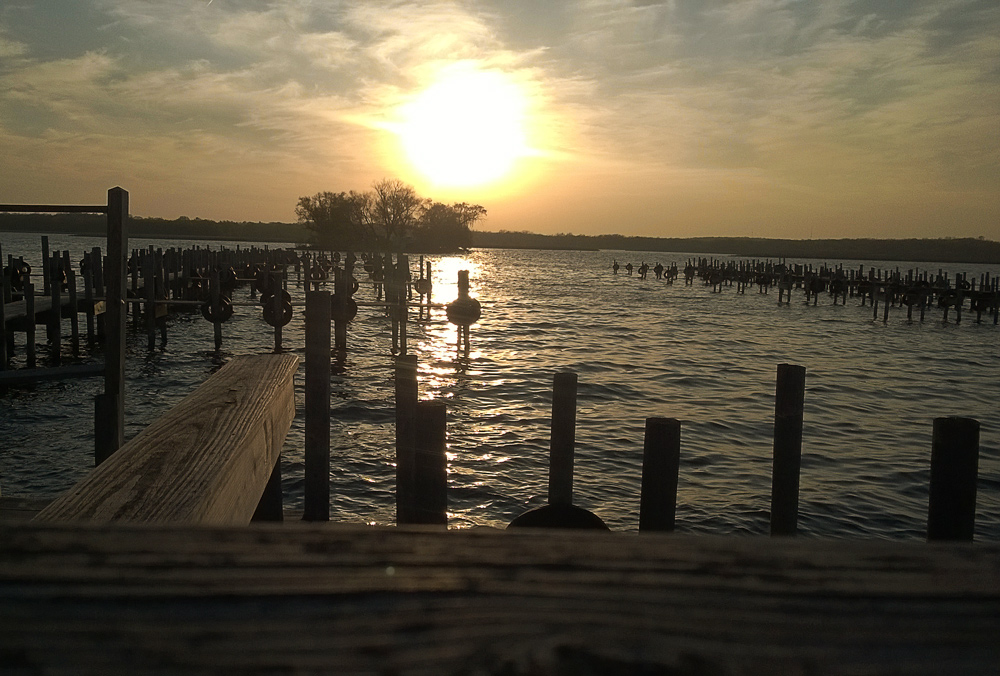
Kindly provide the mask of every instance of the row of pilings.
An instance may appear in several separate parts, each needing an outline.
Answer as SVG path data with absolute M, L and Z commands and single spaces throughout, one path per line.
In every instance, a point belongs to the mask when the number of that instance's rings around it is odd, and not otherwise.
M 406 354 L 406 322 L 430 320 L 432 309 L 445 309 L 448 320 L 459 328 L 459 345 L 469 349 L 469 325 L 479 320 L 479 302 L 469 296 L 468 272 L 459 275 L 459 298 L 446 305 L 433 303 L 432 264 L 421 256 L 415 271 L 407 254 L 307 251 L 253 246 L 215 249 L 198 246 L 187 248 L 133 248 L 126 259 L 125 308 L 134 330 L 146 333 L 149 350 L 167 345 L 167 318 L 177 313 L 199 313 L 213 325 L 215 351 L 222 349 L 225 324 L 241 306 L 259 307 L 262 319 L 274 329 L 274 351 L 284 350 L 282 330 L 295 316 L 293 306 L 305 304 L 293 299 L 289 289 L 332 289 L 331 310 L 336 349 L 347 350 L 347 326 L 357 315 L 359 306 L 385 313 L 391 320 L 392 353 Z M 48 237 L 42 237 L 42 270 L 33 270 L 24 257 L 7 254 L 0 283 L 0 372 L 9 368 L 21 340 L 15 340 L 16 333 L 23 333 L 24 366 L 32 370 L 37 366 L 35 326 L 45 325 L 47 362 L 52 366 L 60 366 L 64 338 L 69 338 L 71 356 L 80 357 L 82 344 L 92 348 L 104 342 L 105 291 L 113 268 L 99 246 L 90 249 L 75 263 L 69 251 L 49 251 Z M 371 284 L 371 302 L 354 299 L 362 283 Z M 235 298 L 238 287 L 250 287 L 245 301 Z M 59 371 L 37 371 L 39 377 L 60 377 Z M 68 336 L 63 319 L 70 320 Z
M 883 321 L 888 321 L 889 307 L 906 308 L 908 321 L 916 314 L 922 322 L 928 312 L 935 309 L 941 312 L 946 323 L 952 315 L 956 323 L 961 323 L 964 312 L 974 313 L 978 322 L 982 323 L 984 315 L 991 318 L 994 324 L 1000 323 L 1000 277 L 984 272 L 977 277 L 958 272 L 953 278 L 941 268 L 936 272 L 914 269 L 883 269 L 861 265 L 856 269 L 847 269 L 841 264 L 834 265 L 790 264 L 785 261 L 731 260 L 703 257 L 690 259 L 681 267 L 675 263 L 665 266 L 658 262 L 653 267 L 644 262 L 637 266 L 613 262 L 612 271 L 616 276 L 623 268 L 626 275 L 646 280 L 651 272 L 656 280 L 661 280 L 670 285 L 680 281 L 689 286 L 700 283 L 718 294 L 727 288 L 734 288 L 739 295 L 755 288 L 761 295 L 776 289 L 779 303 L 790 303 L 793 291 L 802 292 L 807 303 L 817 305 L 821 296 L 827 296 L 833 304 L 846 303 L 849 298 L 859 298 L 862 306 L 870 305 L 876 320 L 881 306 Z

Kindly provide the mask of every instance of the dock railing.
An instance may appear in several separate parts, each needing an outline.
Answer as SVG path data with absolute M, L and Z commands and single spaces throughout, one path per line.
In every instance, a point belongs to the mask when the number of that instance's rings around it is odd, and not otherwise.
M 253 519 L 281 521 L 280 452 L 295 413 L 294 378 L 299 358 L 286 353 L 235 357 L 190 394 L 146 428 L 35 517 L 36 522 L 145 522 L 193 524 L 244 525 Z
M 95 464 L 99 464 L 117 450 L 124 443 L 125 325 L 125 304 L 126 253 L 128 240 L 129 196 L 127 191 L 119 187 L 109 189 L 106 205 L 68 205 L 0 204 L 0 212 L 39 213 L 86 213 L 107 214 L 107 244 L 104 364 L 100 372 L 89 366 L 79 367 L 55 367 L 47 369 L 32 369 L 31 379 L 91 376 L 104 372 L 104 392 L 95 398 Z M 23 379 L 23 374 L 5 374 L 8 361 L 6 317 L 3 306 L 3 295 L 0 295 L 0 384 L 9 384 Z M 27 321 L 34 322 L 34 317 L 26 317 Z M 61 312 L 57 306 L 52 312 Z

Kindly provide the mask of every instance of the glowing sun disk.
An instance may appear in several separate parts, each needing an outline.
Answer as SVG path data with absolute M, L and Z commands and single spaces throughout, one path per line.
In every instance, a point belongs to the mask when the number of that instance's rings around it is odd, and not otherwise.
M 524 129 L 526 98 L 517 84 L 502 73 L 481 71 L 463 71 L 448 74 L 424 91 L 414 100 L 402 108 L 403 123 L 399 128 L 400 141 L 408 159 L 421 174 L 437 185 L 461 187 L 481 185 L 497 181 L 509 173 L 518 159 L 528 153 Z

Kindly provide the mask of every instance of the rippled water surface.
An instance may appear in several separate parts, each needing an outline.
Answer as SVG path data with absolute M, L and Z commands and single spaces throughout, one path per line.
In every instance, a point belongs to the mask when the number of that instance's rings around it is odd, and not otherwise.
M 448 400 L 450 524 L 502 526 L 523 511 L 545 503 L 552 376 L 559 369 L 579 373 L 575 502 L 597 513 L 615 530 L 637 529 L 644 419 L 656 415 L 682 420 L 682 451 L 677 514 L 678 530 L 711 533 L 766 533 L 768 529 L 775 370 L 784 361 L 807 368 L 799 530 L 811 536 L 922 538 L 926 519 L 932 421 L 937 416 L 962 415 L 982 421 L 976 537 L 1000 541 L 1000 327 L 966 314 L 961 325 L 942 323 L 939 311 L 929 311 L 926 321 L 909 323 L 896 307 L 885 324 L 855 299 L 834 307 L 825 295 L 814 308 L 796 291 L 791 304 L 778 306 L 776 294 L 722 290 L 611 274 L 611 260 L 684 263 L 687 254 L 480 250 L 461 257 L 433 257 L 436 302 L 453 300 L 457 270 L 470 269 L 474 295 L 483 305 L 483 319 L 473 327 L 471 354 L 458 354 L 455 329 L 439 310 L 430 322 L 410 323 L 409 348 L 419 359 L 421 397 Z M 381 311 L 364 306 L 349 330 L 349 354 L 332 375 L 332 519 L 344 521 L 391 524 L 394 519 L 394 413 L 389 321 Z M 5 494 L 59 494 L 93 465 L 93 400 L 101 381 L 92 379 L 13 388 L 0 396 L 0 485 Z M 168 345 L 149 353 L 144 333 L 129 338 L 126 435 L 131 437 L 205 379 L 221 362 L 213 353 L 212 326 L 197 313 L 170 318 Z M 272 333 L 255 306 L 240 307 L 224 328 L 223 361 L 231 355 L 271 351 Z M 301 410 L 286 440 L 283 469 L 286 507 L 302 506 L 303 434 Z M 867 266 L 997 273 L 981 266 L 840 261 L 847 267 Z M 2 234 L 3 252 L 37 258 L 38 237 Z M 284 346 L 303 356 L 301 307 L 284 331 Z M 76 259 L 99 240 L 51 237 L 53 248 L 68 248 Z M 372 300 L 372 288 L 364 283 L 357 299 Z M 17 366 L 23 360 L 23 334 L 18 334 Z M 241 288 L 234 300 L 249 301 L 249 289 Z M 301 409 L 303 371 L 300 367 L 297 397 Z

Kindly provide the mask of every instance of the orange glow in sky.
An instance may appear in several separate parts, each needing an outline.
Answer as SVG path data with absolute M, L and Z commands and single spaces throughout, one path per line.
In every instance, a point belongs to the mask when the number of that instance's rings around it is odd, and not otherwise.
M 133 0 L 50 0 L 4 3 L 0 14 L 0 202 L 98 204 L 112 185 L 127 188 L 135 216 L 291 223 L 298 198 L 324 191 L 365 191 L 378 179 L 399 179 L 430 200 L 481 204 L 489 213 L 478 229 L 665 237 L 879 238 L 1000 236 L 1000 2 L 618 2 L 373 3 L 366 0 L 272 2 L 137 2 Z

